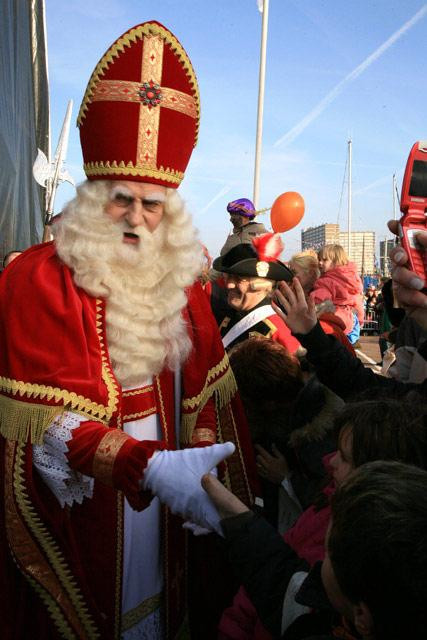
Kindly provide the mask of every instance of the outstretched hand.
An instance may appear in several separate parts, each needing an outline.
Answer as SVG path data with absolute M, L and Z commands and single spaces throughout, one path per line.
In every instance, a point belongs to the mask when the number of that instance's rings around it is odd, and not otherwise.
M 175 451 L 166 450 L 157 452 L 150 460 L 144 473 L 143 482 L 143 488 L 148 489 L 170 508 L 173 513 L 181 515 L 195 525 L 208 530 L 222 533 L 219 523 L 219 515 L 206 494 L 202 489 L 200 483 L 202 476 L 209 473 L 213 469 L 223 460 L 234 452 L 235 448 L 234 443 L 229 442 L 222 444 L 216 444 L 201 448 L 184 449 Z
M 237 515 L 249 511 L 248 507 L 242 502 L 231 492 L 212 474 L 205 474 L 202 478 L 201 484 L 207 494 L 218 512 L 221 519 L 223 519 Z
M 277 314 L 281 317 L 293 333 L 302 334 L 309 333 L 317 323 L 317 317 L 314 303 L 310 298 L 307 300 L 303 289 L 297 277 L 293 278 L 293 289 L 284 281 L 279 282 L 279 288 L 275 291 L 272 303 L 273 308 Z

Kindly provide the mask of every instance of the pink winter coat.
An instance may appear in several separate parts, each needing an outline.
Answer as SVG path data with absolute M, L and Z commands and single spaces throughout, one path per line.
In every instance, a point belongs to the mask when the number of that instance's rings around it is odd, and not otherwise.
M 353 328 L 354 322 L 353 312 L 356 313 L 361 325 L 363 324 L 364 316 L 364 306 L 363 285 L 360 277 L 357 272 L 357 268 L 355 263 L 349 262 L 348 264 L 334 267 L 318 278 L 315 283 L 310 296 L 316 304 L 330 299 L 336 307 L 335 314 L 343 320 L 345 325 L 345 334 L 349 334 Z

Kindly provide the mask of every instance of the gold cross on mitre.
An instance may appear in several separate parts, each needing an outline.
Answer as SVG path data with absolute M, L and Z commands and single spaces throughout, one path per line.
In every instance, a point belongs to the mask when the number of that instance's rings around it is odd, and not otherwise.
M 195 120 L 195 139 L 193 134 L 193 147 L 196 143 L 200 110 L 197 82 L 191 64 L 186 53 L 176 38 L 166 29 L 157 23 L 146 23 L 132 29 L 116 41 L 98 64 L 90 80 L 83 99 L 78 118 L 78 125 L 83 127 L 91 103 L 102 102 L 120 102 L 139 104 L 137 129 L 135 133 L 136 150 L 131 161 L 127 158 L 90 158 L 85 167 L 93 175 L 106 173 L 113 174 L 122 172 L 133 175 L 140 175 L 138 168 L 156 177 L 165 174 L 168 181 L 179 184 L 184 174 L 176 167 L 161 167 L 158 156 L 160 126 L 164 130 L 160 120 L 164 109 L 181 113 Z M 189 89 L 188 93 L 166 85 L 167 79 L 162 86 L 162 77 L 170 77 L 169 65 L 171 59 L 166 48 L 168 44 L 171 48 L 173 55 L 186 79 Z M 111 79 L 115 63 L 120 63 L 122 56 L 130 55 L 129 49 L 134 49 L 131 69 L 128 74 L 132 79 Z M 127 73 L 126 65 L 122 63 L 121 71 L 125 70 L 124 78 Z M 127 124 L 124 117 L 123 126 Z

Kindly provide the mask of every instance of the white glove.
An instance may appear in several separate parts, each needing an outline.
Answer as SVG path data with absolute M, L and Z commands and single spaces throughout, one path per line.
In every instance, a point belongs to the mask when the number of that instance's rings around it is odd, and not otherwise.
M 208 496 L 201 486 L 201 478 L 204 474 L 208 473 L 222 461 L 233 453 L 235 448 L 232 442 L 200 448 L 186 449 L 175 451 L 160 451 L 151 458 L 145 471 L 143 479 L 143 488 L 148 489 L 170 508 L 173 513 L 177 513 L 199 526 L 209 530 L 215 530 L 222 536 L 219 514 Z
M 193 535 L 197 537 L 202 536 L 208 535 L 213 532 L 212 530 L 200 526 L 188 520 L 183 523 L 182 527 L 187 530 L 192 532 Z M 218 477 L 217 467 L 215 467 L 209 472 L 216 477 Z M 221 535 L 223 535 L 221 531 Z

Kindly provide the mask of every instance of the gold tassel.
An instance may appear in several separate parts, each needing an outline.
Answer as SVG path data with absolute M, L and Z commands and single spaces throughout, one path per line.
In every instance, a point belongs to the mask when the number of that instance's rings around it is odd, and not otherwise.
M 56 417 L 64 412 L 65 407 L 61 405 L 57 406 L 53 406 L 23 402 L 0 394 L 0 433 L 5 439 L 16 441 L 23 443 L 42 444 L 44 433 Z
M 221 409 L 228 404 L 237 391 L 237 386 L 234 375 L 230 367 L 228 368 L 224 375 L 203 390 L 199 399 L 200 401 L 196 410 L 191 413 L 186 413 L 181 416 L 181 442 L 184 444 L 190 444 L 192 440 L 192 436 L 197 420 L 199 413 L 205 405 L 208 400 L 215 394 L 217 399 L 218 408 Z

